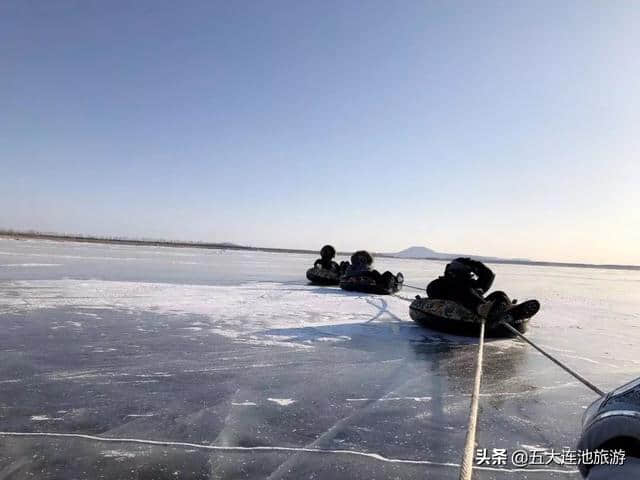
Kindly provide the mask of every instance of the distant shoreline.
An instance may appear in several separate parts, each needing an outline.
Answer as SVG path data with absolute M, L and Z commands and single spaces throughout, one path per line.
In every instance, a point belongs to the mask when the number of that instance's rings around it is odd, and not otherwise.
M 52 241 L 124 245 L 135 246 L 154 246 L 180 248 L 220 249 L 244 251 L 255 251 L 275 253 L 318 254 L 318 250 L 276 248 L 247 246 L 225 243 L 178 241 L 151 239 L 136 239 L 113 237 L 104 237 L 85 235 L 78 235 L 5 230 L 0 230 L 0 238 L 48 240 Z M 493 259 L 484 263 L 535 266 L 566 267 L 579 268 L 608 269 L 640 271 L 640 265 L 595 264 L 522 260 Z M 392 254 L 374 253 L 376 257 L 415 260 L 446 261 L 449 259 L 436 257 L 400 257 Z M 347 255 L 351 252 L 339 252 L 339 254 Z

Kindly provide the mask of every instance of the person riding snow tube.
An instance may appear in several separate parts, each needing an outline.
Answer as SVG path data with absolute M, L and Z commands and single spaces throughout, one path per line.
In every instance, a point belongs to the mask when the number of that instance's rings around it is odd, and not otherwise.
M 426 290 L 428 298 L 416 297 L 410 308 L 410 315 L 416 322 L 431 328 L 467 335 L 477 335 L 480 329 L 480 324 L 485 321 L 488 335 L 500 336 L 504 335 L 511 336 L 511 332 L 500 324 L 504 322 L 508 323 L 522 333 L 526 330 L 529 319 L 538 312 L 540 305 L 537 300 L 531 300 L 518 304 L 516 300 L 511 300 L 503 291 L 495 291 L 484 298 L 484 294 L 490 289 L 495 277 L 492 271 L 481 262 L 467 258 L 458 258 L 446 265 L 444 275 L 429 283 Z
M 606 451 L 609 455 L 609 459 L 617 454 L 618 460 L 622 457 L 624 464 L 600 462 L 579 462 L 578 466 L 583 477 L 589 480 L 623 480 L 640 478 L 640 378 L 624 385 L 595 401 L 585 412 L 583 419 L 583 430 L 577 446 L 577 450 L 584 452 Z
M 347 262 L 343 262 L 339 266 L 333 259 L 336 254 L 335 248 L 330 245 L 324 245 L 320 251 L 321 258 L 320 258 L 314 262 L 314 267 L 306 271 L 306 277 L 311 283 L 319 285 L 339 285 L 340 277 L 346 270 L 347 266 Z
M 379 294 L 389 294 L 398 292 L 402 287 L 404 280 L 402 273 L 395 275 L 388 271 L 381 274 L 376 270 L 372 269 L 373 257 L 366 251 L 362 250 L 354 253 L 351 258 L 351 263 L 340 280 L 340 287 L 345 290 Z
M 446 265 L 444 275 L 439 277 L 428 284 L 426 291 L 430 298 L 449 300 L 455 301 L 471 311 L 475 311 L 479 305 L 487 303 L 483 296 L 490 288 L 495 278 L 494 273 L 485 265 L 481 262 L 473 260 L 469 258 L 457 258 Z

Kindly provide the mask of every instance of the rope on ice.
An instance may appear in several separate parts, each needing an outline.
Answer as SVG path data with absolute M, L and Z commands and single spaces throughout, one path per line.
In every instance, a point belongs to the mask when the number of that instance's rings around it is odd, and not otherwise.
M 484 340 L 485 328 L 485 323 L 483 320 L 480 325 L 480 331 L 478 353 L 476 363 L 476 367 L 473 390 L 472 394 L 468 426 L 460 472 L 459 480 L 471 480 L 472 476 L 477 422 L 481 377 L 482 377 Z

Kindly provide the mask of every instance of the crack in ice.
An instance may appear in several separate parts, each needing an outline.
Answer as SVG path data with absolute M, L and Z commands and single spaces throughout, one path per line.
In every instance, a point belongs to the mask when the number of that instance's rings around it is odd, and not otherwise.
M 461 464 L 450 462 L 440 462 L 425 460 L 416 460 L 387 457 L 380 454 L 344 449 L 327 449 L 303 447 L 263 446 L 248 447 L 244 446 L 223 446 L 183 442 L 163 441 L 133 438 L 120 438 L 102 437 L 93 435 L 74 433 L 32 432 L 0 432 L 0 436 L 11 437 L 38 437 L 61 438 L 73 438 L 99 442 L 123 443 L 197 449 L 219 451 L 244 452 L 288 452 L 322 454 L 349 455 L 363 457 L 387 463 L 391 463 L 459 468 Z M 480 466 L 475 466 L 474 470 L 494 471 L 508 473 L 546 473 L 575 474 L 579 470 L 545 469 L 523 469 L 499 468 Z

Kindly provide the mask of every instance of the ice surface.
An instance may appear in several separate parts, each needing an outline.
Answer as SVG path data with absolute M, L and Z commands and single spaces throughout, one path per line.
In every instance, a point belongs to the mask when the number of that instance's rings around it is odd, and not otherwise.
M 135 478 L 145 472 L 155 478 L 172 478 L 175 470 L 184 478 L 299 478 L 311 475 L 340 478 L 401 477 L 457 478 L 476 352 L 475 340 L 424 330 L 410 321 L 407 303 L 399 297 L 358 294 L 307 285 L 303 275 L 316 256 L 254 252 L 88 244 L 0 239 L 0 431 L 55 432 L 200 443 L 239 450 L 206 451 L 123 445 L 104 446 L 79 439 L 0 438 L 0 471 L 18 471 L 21 477 L 43 478 L 60 467 L 68 478 L 86 471 L 90 477 Z M 496 287 L 519 299 L 538 298 L 543 308 L 531 323 L 529 336 L 605 390 L 637 376 L 640 363 L 640 271 L 501 265 L 491 265 L 497 276 Z M 594 394 L 529 347 L 518 340 L 498 340 L 487 343 L 478 436 L 478 448 L 560 448 L 575 445 L 584 407 L 594 400 Z M 445 262 L 379 258 L 377 268 L 404 272 L 407 284 L 422 286 L 441 273 Z M 510 470 L 510 466 L 478 469 L 477 478 L 578 478 L 570 467 L 540 472 Z M 304 449 L 327 449 L 321 457 Z M 272 451 L 250 450 L 255 446 L 275 447 Z M 400 295 L 411 298 L 416 292 L 404 289 Z M 404 462 L 380 461 L 376 455 Z M 366 454 L 356 457 L 341 450 Z

